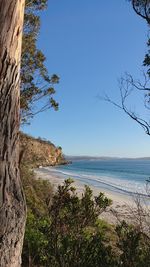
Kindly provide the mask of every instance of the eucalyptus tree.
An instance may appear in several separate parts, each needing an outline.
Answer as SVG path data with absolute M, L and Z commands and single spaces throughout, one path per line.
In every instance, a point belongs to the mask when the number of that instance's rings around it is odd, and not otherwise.
M 47 9 L 47 0 L 26 0 L 25 8 L 25 12 L 23 34 L 23 45 L 22 49 L 21 72 L 21 119 L 22 123 L 28 122 L 33 116 L 50 108 L 58 109 L 58 104 L 55 100 L 53 96 L 55 93 L 54 85 L 59 82 L 59 77 L 55 74 L 49 75 L 48 71 L 46 67 L 46 58 L 42 51 L 38 47 L 37 42 L 41 25 L 40 12 Z
M 21 264 L 21 255 L 24 232 L 25 225 L 26 209 L 25 201 L 20 180 L 19 167 L 19 136 L 20 114 L 19 104 L 20 96 L 20 73 L 21 51 L 22 35 L 25 0 L 0 0 L 0 29 L 1 27 L 0 36 L 0 263 L 0 267 L 19 267 Z

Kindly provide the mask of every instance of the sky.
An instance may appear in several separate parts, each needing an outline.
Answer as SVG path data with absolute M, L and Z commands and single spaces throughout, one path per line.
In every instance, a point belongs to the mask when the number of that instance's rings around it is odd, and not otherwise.
M 142 157 L 150 156 L 150 138 L 139 126 L 120 110 L 99 98 L 106 93 L 117 103 L 120 99 L 118 80 L 127 72 L 130 73 L 137 79 L 141 76 L 142 64 L 147 49 L 146 45 L 148 28 L 145 21 L 135 14 L 129 2 L 125 0 L 114 0 L 108 1 L 100 0 L 48 0 L 48 9 L 41 14 L 41 29 L 38 42 L 38 46 L 44 53 L 46 57 L 46 65 L 50 74 L 56 73 L 60 78 L 60 83 L 55 88 L 57 92 L 55 98 L 59 103 L 59 111 L 50 110 L 40 114 L 31 121 L 31 124 L 23 127 L 23 131 L 37 137 L 44 137 L 63 149 L 64 154 L 69 155 L 108 156 L 129 157 Z M 149 116 L 147 109 L 146 113 L 143 107 L 143 96 L 131 96 L 130 106 L 137 112 L 145 113 Z

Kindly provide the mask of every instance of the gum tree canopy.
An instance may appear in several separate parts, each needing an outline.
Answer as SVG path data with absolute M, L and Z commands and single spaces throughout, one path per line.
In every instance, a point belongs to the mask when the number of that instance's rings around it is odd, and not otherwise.
M 20 91 L 20 70 L 21 52 L 22 34 L 25 0 L 0 0 L 0 76 L 0 267 L 19 267 L 21 264 L 21 256 L 23 239 L 25 226 L 26 208 L 24 197 L 20 180 L 19 167 L 19 135 L 20 113 L 19 107 Z
M 22 123 L 26 123 L 31 118 L 38 113 L 46 110 L 50 108 L 58 109 L 58 103 L 54 100 L 53 96 L 55 93 L 54 84 L 59 83 L 59 78 L 55 73 L 50 77 L 46 68 L 45 63 L 45 57 L 41 50 L 38 49 L 37 44 L 37 40 L 40 28 L 40 19 L 39 12 L 47 8 L 47 0 L 26 0 L 25 11 L 24 23 L 23 36 L 22 59 L 21 66 L 21 115 Z
M 130 0 L 132 4 L 132 6 L 135 12 L 140 16 L 146 20 L 149 25 L 150 23 L 150 0 Z

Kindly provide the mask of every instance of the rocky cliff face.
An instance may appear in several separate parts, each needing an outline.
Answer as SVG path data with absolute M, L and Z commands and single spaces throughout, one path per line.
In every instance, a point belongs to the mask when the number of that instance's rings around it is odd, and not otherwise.
M 44 166 L 51 166 L 63 164 L 67 164 L 67 162 L 64 157 L 62 152 L 62 148 L 60 147 L 56 147 L 55 145 L 48 141 L 43 140 L 39 138 L 34 138 L 21 132 L 20 135 L 20 157 L 22 162 L 24 161 L 31 166 L 35 167 Z

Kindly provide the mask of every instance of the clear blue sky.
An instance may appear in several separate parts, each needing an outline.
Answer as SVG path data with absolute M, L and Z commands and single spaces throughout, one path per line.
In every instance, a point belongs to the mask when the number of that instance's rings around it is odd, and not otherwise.
M 140 127 L 127 117 L 124 113 L 107 103 L 99 100 L 97 95 L 102 95 L 106 92 L 117 101 L 119 98 L 118 84 L 117 79 L 127 71 L 137 78 L 139 77 L 143 59 L 146 52 L 147 28 L 146 22 L 136 15 L 132 9 L 130 4 L 125 0 L 114 0 L 110 1 L 98 0 L 49 0 L 49 9 L 42 14 L 42 26 L 38 44 L 45 54 L 47 59 L 46 64 L 50 74 L 57 73 L 60 77 L 60 84 L 56 86 L 57 92 L 55 97 L 58 101 L 60 105 L 59 112 L 48 111 L 39 115 L 33 119 L 30 126 L 24 127 L 24 131 L 34 136 L 39 136 L 47 138 L 57 145 L 62 146 L 64 153 L 68 155 L 116 156 L 127 156 L 131 157 L 146 156 L 150 156 L 150 137 L 146 135 Z M 133 104 L 133 108 L 137 110 L 136 104 Z M 141 112 L 143 106 L 139 106 Z

